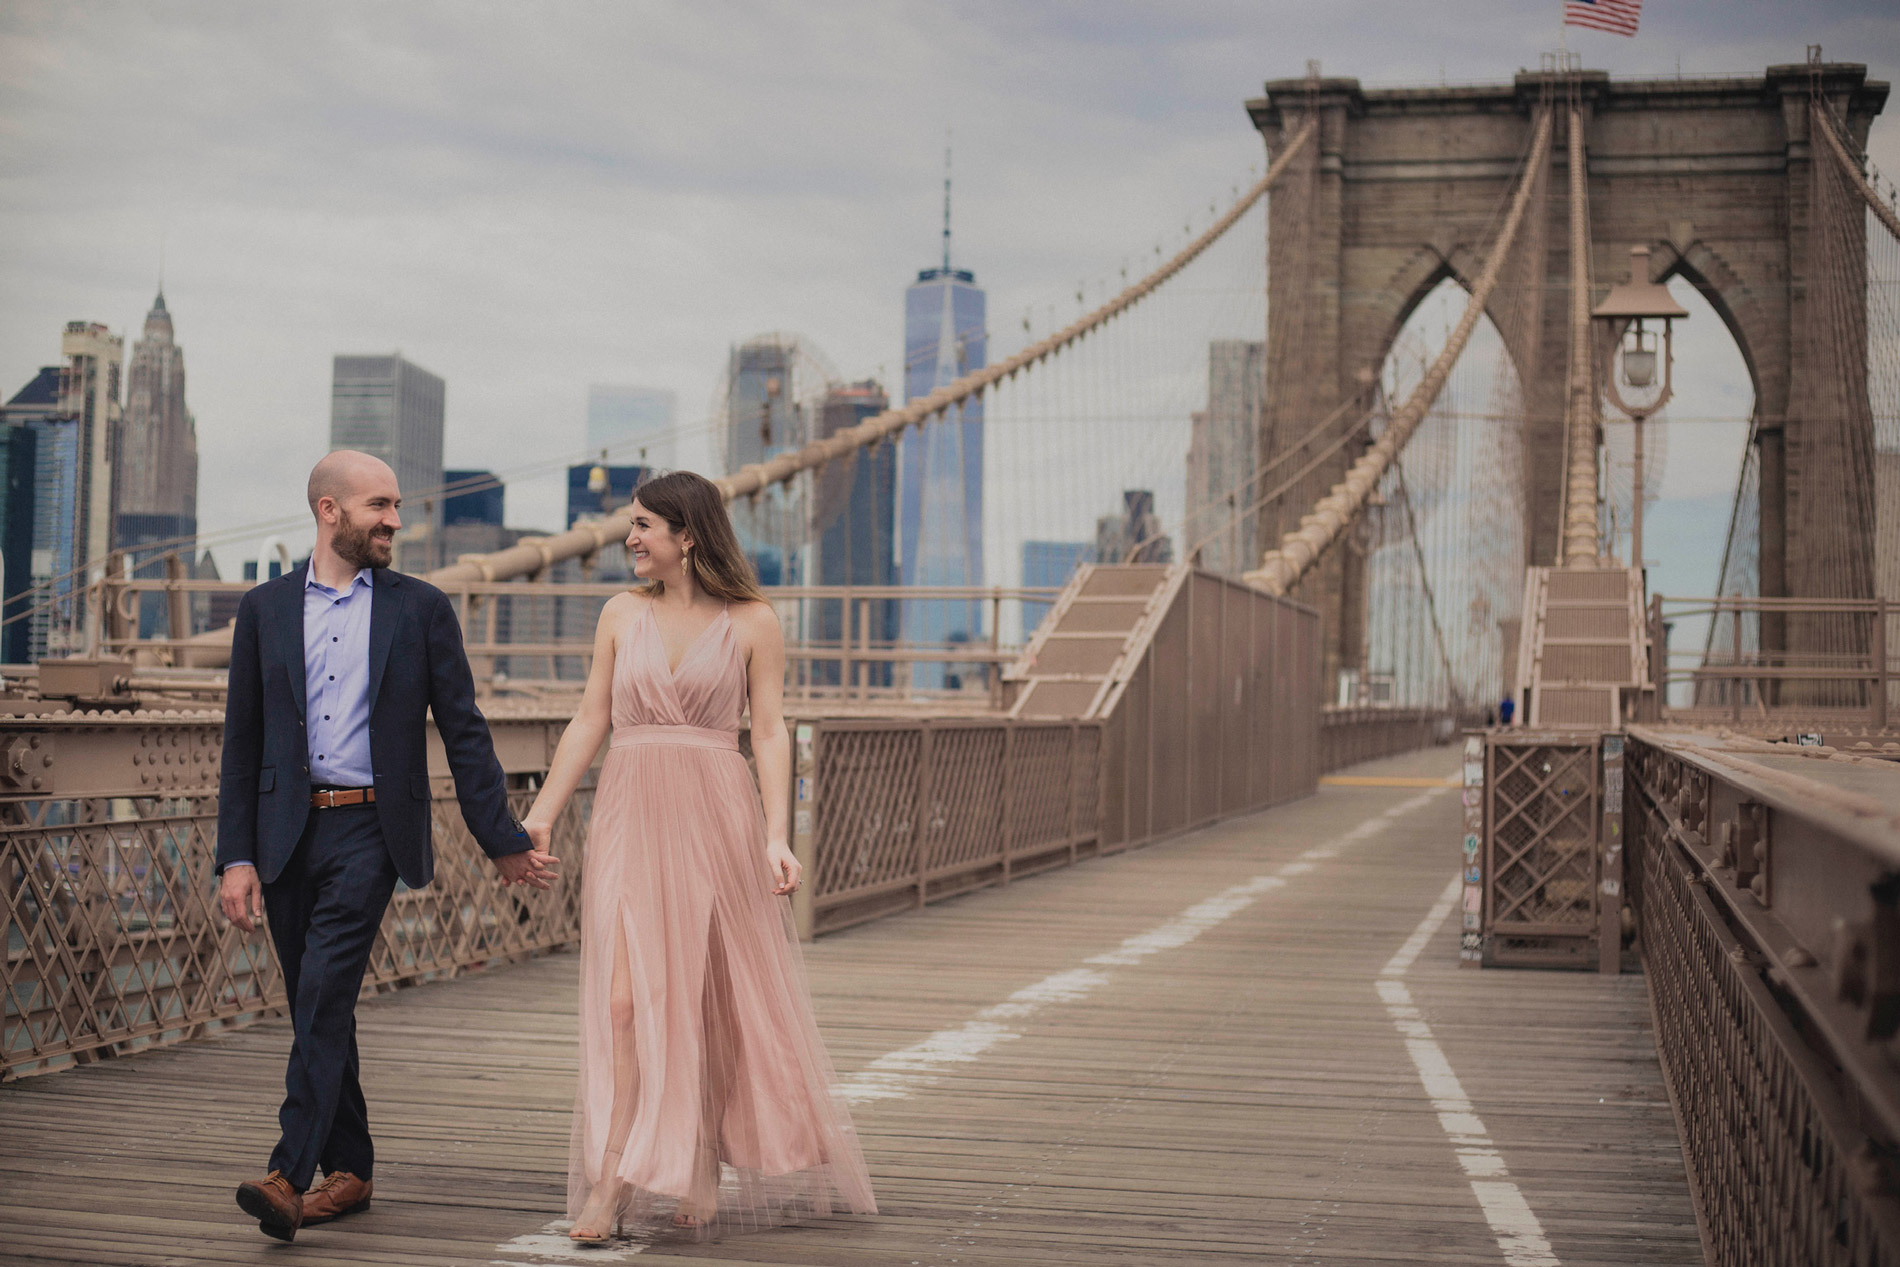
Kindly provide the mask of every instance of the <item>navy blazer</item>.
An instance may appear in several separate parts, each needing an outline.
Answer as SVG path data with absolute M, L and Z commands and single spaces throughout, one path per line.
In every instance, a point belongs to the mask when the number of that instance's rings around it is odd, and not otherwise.
M 478 845 L 492 858 L 529 850 L 531 843 L 509 810 L 503 773 L 485 720 L 475 703 L 474 686 L 454 609 L 447 595 L 424 580 L 378 568 L 373 577 L 369 648 L 369 731 L 376 809 L 390 855 L 402 880 L 413 889 L 430 884 L 434 869 L 425 716 L 432 712 L 444 745 L 464 819 Z M 247 591 L 240 604 L 233 633 L 220 778 L 217 872 L 236 860 L 253 862 L 265 884 L 282 874 L 311 814 L 303 619 L 307 564 Z

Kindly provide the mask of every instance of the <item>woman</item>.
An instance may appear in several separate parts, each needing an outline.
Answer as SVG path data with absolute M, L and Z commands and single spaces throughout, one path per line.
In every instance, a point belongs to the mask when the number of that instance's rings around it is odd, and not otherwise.
M 786 896 L 801 883 L 801 869 L 788 844 L 790 750 L 781 710 L 784 652 L 777 618 L 758 588 L 715 487 L 697 474 L 676 471 L 638 488 L 627 546 L 646 589 L 617 595 L 602 610 L 586 692 L 524 825 L 537 848 L 548 849 L 554 824 L 611 729 L 611 742 L 596 789 L 583 884 L 579 1078 L 570 1157 L 569 1209 L 575 1241 L 602 1244 L 620 1221 L 671 1211 L 678 1227 L 758 1227 L 835 1210 L 876 1213 L 868 1176 L 848 1114 L 831 1096 L 832 1068 L 816 1029 Z M 735 732 L 748 705 L 763 812 Z

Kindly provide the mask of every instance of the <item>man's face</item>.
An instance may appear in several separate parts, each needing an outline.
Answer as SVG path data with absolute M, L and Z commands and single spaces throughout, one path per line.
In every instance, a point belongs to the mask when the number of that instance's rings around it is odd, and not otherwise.
M 393 562 L 393 535 L 402 526 L 398 511 L 401 499 L 392 476 L 382 475 L 365 479 L 337 504 L 337 521 L 332 545 L 338 555 L 356 568 L 386 568 Z

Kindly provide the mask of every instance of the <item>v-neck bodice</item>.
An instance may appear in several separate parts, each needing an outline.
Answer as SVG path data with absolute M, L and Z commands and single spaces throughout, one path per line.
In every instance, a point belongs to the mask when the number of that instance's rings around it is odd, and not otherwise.
M 649 600 L 622 633 L 616 647 L 611 714 L 615 729 L 633 726 L 683 726 L 736 733 L 746 702 L 746 676 L 728 610 L 722 610 L 689 644 L 676 670 L 668 667 L 663 639 Z

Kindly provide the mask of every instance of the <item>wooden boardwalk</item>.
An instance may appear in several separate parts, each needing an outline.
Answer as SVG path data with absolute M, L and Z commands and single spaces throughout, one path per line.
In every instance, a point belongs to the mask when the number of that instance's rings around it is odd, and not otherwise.
M 607 1264 L 672 1256 L 832 1267 L 898 1264 L 1427 1263 L 1692 1264 L 1702 1259 L 1675 1129 L 1653 1052 L 1643 978 L 1458 969 L 1458 913 L 1443 917 L 1460 835 L 1456 794 L 1416 785 L 1455 766 L 1445 748 L 1353 769 L 1361 781 L 1246 820 L 830 937 L 808 948 L 820 1019 L 858 1120 L 883 1214 L 694 1244 L 660 1239 L 581 1251 L 560 1236 L 573 1059 L 576 960 L 566 954 L 367 1001 L 358 1016 L 379 1159 L 375 1209 L 282 1246 L 261 1237 L 230 1200 L 235 1182 L 258 1171 L 271 1142 L 288 1032 L 285 1022 L 0 1087 L 0 1263 Z

